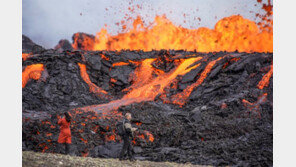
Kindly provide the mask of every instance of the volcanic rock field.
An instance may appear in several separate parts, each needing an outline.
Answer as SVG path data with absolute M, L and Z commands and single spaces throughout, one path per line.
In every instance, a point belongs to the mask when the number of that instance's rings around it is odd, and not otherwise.
M 22 65 L 23 69 L 22 108 L 22 134 L 23 150 L 27 150 L 51 153 L 59 153 L 63 151 L 57 142 L 59 131 L 56 115 L 68 111 L 72 116 L 71 130 L 72 136 L 71 154 L 81 156 L 117 158 L 122 145 L 121 138 L 117 134 L 115 125 L 127 111 L 133 114 L 133 126 L 139 127 L 133 141 L 135 158 L 140 160 L 161 161 L 169 161 L 181 163 L 188 162 L 201 165 L 272 166 L 273 160 L 273 80 L 272 73 L 273 53 L 250 53 L 228 52 L 199 53 L 194 51 L 174 50 L 164 50 L 144 52 L 140 50 L 134 51 L 127 50 L 115 51 L 88 51 L 68 49 L 44 49 L 39 46 L 33 46 L 27 38 L 28 43 L 23 44 L 23 53 L 29 53 L 27 57 L 23 57 Z

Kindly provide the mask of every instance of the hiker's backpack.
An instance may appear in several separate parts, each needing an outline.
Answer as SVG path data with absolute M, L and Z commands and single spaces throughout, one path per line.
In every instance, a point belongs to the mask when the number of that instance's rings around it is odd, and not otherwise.
M 125 120 L 118 122 L 116 125 L 117 130 L 118 134 L 118 135 L 123 136 L 125 134 L 125 130 L 124 123 L 125 125 Z

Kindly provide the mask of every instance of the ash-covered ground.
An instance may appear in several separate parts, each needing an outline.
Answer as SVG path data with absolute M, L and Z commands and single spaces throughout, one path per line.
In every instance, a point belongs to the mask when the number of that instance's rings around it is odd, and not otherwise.
M 133 114 L 133 126 L 140 128 L 133 141 L 136 160 L 171 161 L 181 163 L 190 162 L 194 164 L 204 165 L 273 166 L 273 92 L 272 69 L 273 53 L 230 53 L 226 52 L 208 53 L 200 53 L 184 51 L 166 50 L 145 52 L 141 51 L 79 51 L 49 50 L 39 49 L 32 52 L 26 51 L 30 56 L 23 60 L 23 87 L 22 92 L 23 112 L 23 150 L 29 150 L 53 153 L 62 152 L 57 143 L 59 131 L 55 115 L 69 110 L 73 119 L 71 127 L 72 137 L 71 155 L 98 157 L 111 157 L 116 158 L 122 144 L 120 137 L 116 133 L 115 124 L 120 121 L 124 113 L 129 112 Z M 133 75 L 145 59 L 155 59 L 151 66 L 161 73 L 153 73 L 153 77 L 169 73 L 178 67 L 185 59 L 202 57 L 197 67 L 197 63 L 191 65 L 192 69 L 188 73 L 178 76 L 161 91 L 158 87 L 159 94 L 147 100 L 135 100 L 127 104 L 125 96 L 135 82 Z M 196 84 L 188 96 L 181 97 L 176 95 L 186 91 L 194 84 Z M 42 64 L 42 68 L 28 72 L 29 65 Z M 29 79 L 24 83 L 24 76 Z M 82 72 L 84 67 L 86 73 Z

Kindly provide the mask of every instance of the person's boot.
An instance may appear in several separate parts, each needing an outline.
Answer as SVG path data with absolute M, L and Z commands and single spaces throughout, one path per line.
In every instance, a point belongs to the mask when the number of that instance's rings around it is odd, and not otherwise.
M 120 154 L 119 159 L 120 161 L 125 160 L 126 160 L 125 153 L 126 152 L 124 152 Z
M 127 152 L 129 160 L 131 161 L 135 161 L 131 148 L 129 148 L 128 153 Z
M 125 156 L 127 149 L 126 151 L 127 147 L 126 143 L 123 143 L 123 147 L 122 148 L 119 156 L 119 160 L 125 160 Z
M 70 144 L 66 143 L 65 144 L 65 153 L 67 156 L 70 152 Z
M 133 157 L 129 157 L 129 160 L 132 161 L 136 161 L 136 159 L 132 156 Z

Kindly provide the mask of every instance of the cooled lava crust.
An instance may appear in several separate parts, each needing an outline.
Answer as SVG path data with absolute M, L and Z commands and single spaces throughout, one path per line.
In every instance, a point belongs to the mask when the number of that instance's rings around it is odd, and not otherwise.
M 133 126 L 140 128 L 133 141 L 136 159 L 158 161 L 172 161 L 181 163 L 190 162 L 194 164 L 207 165 L 272 166 L 273 162 L 273 53 L 250 53 L 226 52 L 204 53 L 170 50 L 152 51 L 148 52 L 123 50 L 124 51 L 68 51 L 43 50 L 37 54 L 31 54 L 22 61 L 23 70 L 22 109 L 23 117 L 22 132 L 23 150 L 28 150 L 57 153 L 62 151 L 57 143 L 59 131 L 55 115 L 69 110 L 72 116 L 72 143 L 71 154 L 80 156 L 103 157 L 117 157 L 123 143 L 117 134 L 115 125 L 127 111 L 133 114 Z

